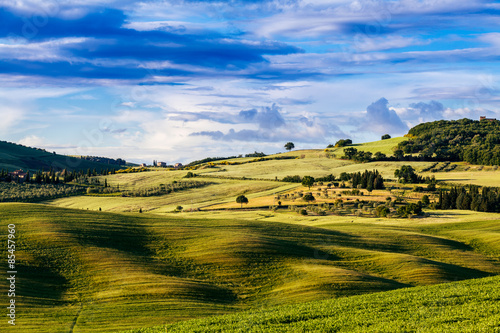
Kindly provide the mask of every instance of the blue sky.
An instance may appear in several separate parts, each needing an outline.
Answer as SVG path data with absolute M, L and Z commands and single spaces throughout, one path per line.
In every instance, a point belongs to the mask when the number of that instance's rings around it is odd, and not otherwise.
M 283 151 L 283 144 L 292 140 L 297 148 L 321 148 L 342 138 L 350 138 L 355 142 L 374 141 L 386 133 L 399 137 L 417 123 L 441 119 L 477 118 L 481 115 L 500 118 L 500 3 L 496 1 L 458 0 L 345 1 L 341 0 L 213 1 L 110 1 L 48 0 L 0 1 L 0 139 L 72 154 L 118 157 L 137 162 L 160 160 L 173 163 L 213 156 L 226 156 L 261 151 L 268 153 Z

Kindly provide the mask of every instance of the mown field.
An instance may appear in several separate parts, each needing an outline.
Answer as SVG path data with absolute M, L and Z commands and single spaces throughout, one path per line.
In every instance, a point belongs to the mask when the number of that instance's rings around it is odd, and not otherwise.
M 158 215 L 148 214 L 119 214 L 62 208 L 36 204 L 0 204 L 1 228 L 6 231 L 9 223 L 16 224 L 18 269 L 19 273 L 17 304 L 19 316 L 16 328 L 21 332 L 108 332 L 161 325 L 191 319 L 274 306 L 332 299 L 340 301 L 343 297 L 489 276 L 500 273 L 499 255 L 500 251 L 498 214 L 453 211 L 433 212 L 431 217 L 423 219 L 379 219 L 369 218 L 302 216 L 286 212 L 201 212 Z M 6 233 L 2 233 L 1 241 L 6 243 Z M 7 256 L 3 246 L 1 256 Z

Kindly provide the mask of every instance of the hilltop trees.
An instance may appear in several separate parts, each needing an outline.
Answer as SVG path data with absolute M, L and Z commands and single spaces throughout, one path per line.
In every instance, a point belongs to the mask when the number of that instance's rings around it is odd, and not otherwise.
M 409 130 L 407 137 L 410 139 L 399 143 L 398 148 L 406 154 L 414 154 L 418 153 L 422 159 L 428 160 L 449 161 L 465 161 L 473 164 L 494 165 L 500 165 L 500 121 L 496 120 L 489 120 L 475 121 L 464 118 L 464 119 L 453 121 L 446 121 L 444 120 L 420 124 Z
M 350 139 L 341 139 L 336 142 L 335 147 L 342 147 L 352 144 L 352 140 Z
M 247 197 L 243 195 L 239 195 L 236 199 L 236 202 L 241 204 L 241 209 L 244 202 L 246 205 L 249 201 Z
M 294 143 L 290 142 L 288 142 L 283 146 L 287 149 L 286 150 L 290 151 L 295 148 L 295 147 Z
M 389 139 L 392 137 L 388 134 L 384 134 L 383 136 L 382 134 L 381 140 L 384 140 Z

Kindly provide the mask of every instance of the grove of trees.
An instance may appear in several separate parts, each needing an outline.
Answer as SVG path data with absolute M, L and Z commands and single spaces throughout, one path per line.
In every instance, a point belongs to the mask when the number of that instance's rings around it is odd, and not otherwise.
M 402 150 L 404 154 L 419 154 L 419 158 L 423 160 L 452 161 L 465 161 L 472 164 L 495 165 L 500 165 L 500 121 L 494 120 L 490 120 L 476 121 L 464 118 L 456 121 L 450 121 L 444 120 L 420 124 L 410 129 L 407 135 L 408 140 L 399 143 L 398 148 Z

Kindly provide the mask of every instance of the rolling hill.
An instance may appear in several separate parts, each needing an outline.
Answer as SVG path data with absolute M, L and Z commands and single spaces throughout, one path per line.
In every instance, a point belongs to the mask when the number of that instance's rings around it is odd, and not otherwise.
M 19 169 L 35 171 L 45 169 L 47 172 L 51 167 L 57 170 L 67 169 L 68 171 L 94 169 L 98 170 L 111 168 L 113 167 L 117 169 L 122 168 L 119 166 L 111 165 L 89 161 L 73 157 L 51 153 L 41 149 L 33 148 L 4 141 L 0 141 L 0 168 L 8 169 L 10 171 Z
M 190 319 L 278 305 L 294 304 L 390 290 L 413 286 L 422 286 L 458 280 L 486 277 L 500 273 L 497 214 L 440 212 L 422 220 L 379 219 L 343 217 L 302 217 L 293 213 L 248 214 L 244 216 L 228 212 L 212 215 L 206 212 L 157 216 L 152 214 L 118 214 L 53 207 L 37 204 L 0 204 L 1 228 L 5 230 L 10 222 L 16 225 L 19 280 L 16 304 L 23 313 L 17 321 L 23 332 L 48 332 L 73 330 L 77 332 L 108 332 L 159 325 Z M 0 255 L 7 256 L 3 247 Z

